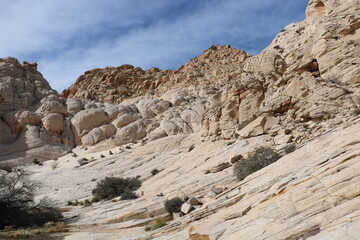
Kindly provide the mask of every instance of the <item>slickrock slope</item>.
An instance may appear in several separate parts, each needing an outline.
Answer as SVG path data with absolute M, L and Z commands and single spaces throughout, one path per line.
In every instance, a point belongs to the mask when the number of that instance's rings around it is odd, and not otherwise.
M 240 182 L 233 176 L 231 160 L 235 156 L 246 155 L 256 147 L 275 144 L 269 136 L 260 136 L 233 142 L 223 140 L 212 142 L 200 142 L 200 136 L 196 134 L 171 136 L 145 144 L 129 144 L 130 148 L 111 148 L 105 145 L 73 149 L 80 156 L 75 158 L 70 155 L 59 158 L 57 169 L 51 170 L 54 161 L 45 162 L 44 166 L 34 166 L 30 168 L 36 180 L 43 182 L 42 195 L 57 200 L 62 205 L 69 201 L 91 199 L 91 191 L 99 180 L 111 176 L 133 177 L 138 175 L 143 182 L 141 188 L 137 192 L 141 197 L 134 200 L 116 200 L 95 203 L 91 206 L 75 206 L 66 214 L 73 223 L 72 233 L 64 239 L 70 240 L 85 239 L 167 239 L 172 240 L 197 239 L 216 239 L 220 240 L 239 239 L 320 239 L 335 240 L 360 239 L 360 142 L 358 138 L 360 131 L 360 116 L 349 120 L 353 126 L 345 128 L 341 127 L 301 146 L 294 152 L 284 156 L 276 162 L 249 176 Z M 167 226 L 146 233 L 144 229 L 157 216 L 169 217 L 164 208 L 165 200 L 176 196 L 181 197 L 195 197 L 204 204 L 185 216 L 169 221 Z M 84 158 L 92 159 L 89 164 L 81 166 L 75 160 Z M 154 176 L 150 173 L 154 168 L 161 171 Z M 109 156 L 109 149 L 114 154 Z M 228 166 L 222 169 L 218 166 Z M 102 153 L 105 157 L 99 158 Z

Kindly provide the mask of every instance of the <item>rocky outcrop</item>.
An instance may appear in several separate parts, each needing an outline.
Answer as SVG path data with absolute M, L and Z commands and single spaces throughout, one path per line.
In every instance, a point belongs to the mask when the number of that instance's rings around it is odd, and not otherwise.
M 60 155 L 65 154 L 67 150 L 73 146 L 74 142 L 68 139 L 69 132 L 65 130 L 64 120 L 68 115 L 65 103 L 65 99 L 58 96 L 57 92 L 50 87 L 48 83 L 37 70 L 37 65 L 26 63 L 21 64 L 14 58 L 10 58 L 0 59 L 0 161 L 0 165 L 6 162 L 12 162 L 17 164 L 36 159 L 41 160 L 57 157 Z
M 244 62 L 250 55 L 241 50 L 234 49 L 228 46 L 213 46 L 208 49 L 201 55 L 193 59 L 188 63 L 175 71 L 169 70 L 161 70 L 157 68 L 153 68 L 145 71 L 140 68 L 129 65 L 124 65 L 117 67 L 108 67 L 101 69 L 95 69 L 86 72 L 77 79 L 76 83 L 62 92 L 62 96 L 69 98 L 83 98 L 103 102 L 110 102 L 119 103 L 126 99 L 142 96 L 160 95 L 171 89 L 177 88 L 181 88 L 199 85 L 207 85 L 217 83 L 223 83 L 240 76 L 243 71 L 242 68 Z

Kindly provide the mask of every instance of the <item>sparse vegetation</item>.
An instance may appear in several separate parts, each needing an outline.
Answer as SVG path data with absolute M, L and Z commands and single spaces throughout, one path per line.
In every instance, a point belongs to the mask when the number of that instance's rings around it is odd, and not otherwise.
M 165 208 L 168 213 L 171 214 L 175 212 L 179 212 L 181 211 L 181 207 L 183 203 L 184 203 L 182 199 L 178 197 L 176 197 L 165 201 Z
M 73 153 L 72 157 L 77 157 L 79 156 L 75 153 Z
M 52 238 L 50 234 L 52 233 L 67 232 L 69 227 L 66 223 L 62 222 L 49 222 L 45 224 L 41 227 L 21 228 L 20 230 L 19 228 L 7 227 L 0 231 L 0 239 L 22 239 L 26 238 L 31 239 L 44 239 L 48 240 L 53 239 L 57 239 L 56 237 Z
M 276 161 L 280 158 L 280 154 L 279 154 L 273 149 L 269 147 L 260 147 L 255 150 L 249 157 L 237 162 L 234 166 L 234 173 L 238 179 L 238 180 L 242 180 L 249 175 L 259 170 Z
M 166 225 L 166 221 L 165 219 L 161 217 L 158 217 L 154 219 L 154 226 L 153 224 L 154 229 L 160 228 Z
M 359 109 L 358 107 L 354 110 L 353 115 L 357 116 L 360 115 L 360 108 Z
M 53 208 L 51 203 L 47 200 L 43 198 L 38 204 L 34 200 L 36 189 L 40 186 L 35 182 L 30 180 L 30 176 L 29 173 L 22 169 L 13 169 L 13 171 L 7 175 L 0 177 L 0 229 L 6 226 L 12 226 L 16 228 L 20 227 L 41 226 L 50 221 L 58 222 L 62 217 L 61 213 L 57 209 Z
M 167 225 L 166 220 L 162 217 L 157 217 L 153 220 L 152 224 L 145 227 L 145 231 L 148 231 L 157 229 L 162 227 L 166 225 Z
M 153 176 L 159 173 L 160 171 L 157 169 L 153 169 L 151 172 L 151 173 Z
M 109 155 L 113 155 L 112 151 L 110 149 L 109 154 Z
M 101 154 L 100 156 L 101 158 L 105 158 L 105 155 Z
M 294 144 L 290 144 L 286 146 L 283 148 L 284 153 L 287 154 L 288 154 L 295 151 L 296 149 L 296 145 Z
M 347 43 L 348 46 L 352 45 L 357 46 L 360 44 L 356 41 L 354 40 L 349 40 Z
M 41 163 L 36 157 L 33 161 L 33 163 L 40 166 L 44 164 L 42 163 Z
M 134 193 L 135 192 L 129 190 L 130 191 L 125 191 L 121 196 L 121 200 L 126 200 L 135 199 L 139 197 Z
M 91 206 L 92 204 L 92 203 L 89 199 L 85 199 L 84 201 L 84 205 L 87 206 Z
M 121 199 L 133 199 L 137 197 L 133 191 L 137 190 L 141 185 L 141 181 L 136 178 L 124 178 L 110 177 L 106 177 L 106 178 L 97 183 L 96 187 L 92 192 L 94 199 L 98 201 L 104 199 L 111 199 L 115 197 L 121 196 Z

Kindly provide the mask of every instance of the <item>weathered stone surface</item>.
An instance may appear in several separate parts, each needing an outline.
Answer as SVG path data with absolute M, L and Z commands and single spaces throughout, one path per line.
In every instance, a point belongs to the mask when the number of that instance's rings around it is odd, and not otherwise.
M 136 141 L 143 139 L 146 135 L 147 134 L 146 129 L 144 122 L 140 119 L 120 129 L 117 133 L 115 139 L 115 144 L 120 145 Z
M 202 205 L 202 202 L 200 201 L 195 197 L 192 197 L 187 201 L 190 205 L 194 206 L 195 205 Z
M 84 105 L 80 99 L 73 98 L 69 98 L 66 100 L 67 110 L 68 112 L 72 114 L 76 114 L 78 112 L 82 110 L 84 110 Z
M 239 131 L 238 132 L 239 136 L 243 138 L 247 138 L 257 136 L 263 134 L 264 134 L 264 126 L 266 122 L 266 118 L 264 117 L 260 117 L 250 123 L 245 127 Z
M 71 121 L 77 134 L 80 136 L 84 133 L 82 132 L 86 130 L 91 130 L 91 129 L 102 125 L 107 123 L 108 122 L 108 118 L 104 110 L 100 109 L 86 109 L 88 110 L 83 110 L 79 112 L 73 117 Z
M 140 114 L 124 113 L 125 114 L 121 114 L 111 123 L 117 128 L 121 128 L 131 123 L 136 121 L 137 120 L 142 118 Z
M 181 212 L 184 212 L 182 213 L 187 214 L 191 212 L 194 208 L 191 204 L 187 203 L 183 203 L 181 207 Z
M 111 124 L 107 124 L 109 125 L 104 125 L 100 127 L 92 129 L 90 132 L 81 138 L 81 141 L 83 145 L 94 145 L 100 142 L 101 141 L 106 139 L 112 136 L 116 133 L 116 128 Z
M 44 127 L 48 132 L 58 134 L 62 134 L 62 133 L 64 129 L 64 118 L 62 114 L 56 113 L 52 113 L 48 114 L 41 120 Z
M 222 163 L 218 165 L 211 168 L 210 168 L 209 172 L 212 173 L 216 173 L 221 171 L 225 169 L 230 167 L 232 165 L 228 162 L 224 163 Z

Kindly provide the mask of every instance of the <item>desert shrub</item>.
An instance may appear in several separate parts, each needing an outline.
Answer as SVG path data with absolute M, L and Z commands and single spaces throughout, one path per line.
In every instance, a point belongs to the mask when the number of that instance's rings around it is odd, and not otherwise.
M 176 197 L 165 201 L 165 208 L 168 213 L 171 214 L 175 212 L 179 212 L 181 211 L 181 207 L 183 203 L 184 203 L 182 199 L 178 197 Z
M 291 144 L 286 146 L 283 148 L 284 153 L 287 154 L 288 154 L 295 151 L 296 149 L 296 145 L 295 144 Z
M 105 158 L 105 155 L 101 154 L 100 156 L 101 158 Z
M 166 225 L 166 220 L 164 218 L 160 217 L 157 217 L 154 219 L 153 228 L 154 229 L 160 228 Z
M 77 157 L 79 156 L 75 153 L 71 156 L 73 157 Z
M 42 161 L 41 163 L 36 157 L 33 161 L 34 164 L 41 166 L 43 165 Z
M 151 224 L 152 225 L 149 225 L 145 227 L 145 231 L 148 231 L 157 229 L 162 227 L 166 225 L 167 225 L 166 220 L 164 218 L 160 217 L 155 217 L 157 218 L 154 218 Z
M 39 185 L 35 182 L 30 180 L 29 173 L 21 169 L 14 169 L 11 173 L 0 177 L 0 228 L 4 228 L 5 226 L 24 227 L 37 225 L 40 226 L 51 221 L 59 221 L 62 217 L 61 213 L 57 209 L 53 208 L 51 203 L 43 199 L 39 203 L 35 203 L 34 199 L 35 193 Z
M 360 108 L 356 108 L 353 113 L 353 115 L 358 116 L 356 115 L 360 115 Z
M 106 178 L 97 183 L 97 184 L 96 188 L 92 191 L 92 193 L 95 199 L 99 200 L 106 199 L 110 199 L 119 196 L 130 197 L 130 193 L 128 192 L 132 192 L 138 189 L 141 185 L 141 181 L 135 178 L 124 178 L 110 177 L 106 177 Z
M 159 173 L 160 171 L 157 169 L 153 169 L 151 172 L 151 173 L 153 176 Z
M 122 194 L 121 195 L 121 200 L 127 200 L 139 198 L 138 197 L 133 191 L 126 191 Z
M 109 154 L 109 155 L 113 155 L 112 151 L 110 149 Z
M 234 173 L 238 179 L 238 180 L 242 180 L 249 175 L 257 171 L 278 160 L 281 156 L 273 149 L 269 147 L 259 147 L 261 148 L 257 148 L 254 152 L 249 155 L 249 157 L 239 161 L 234 165 Z

